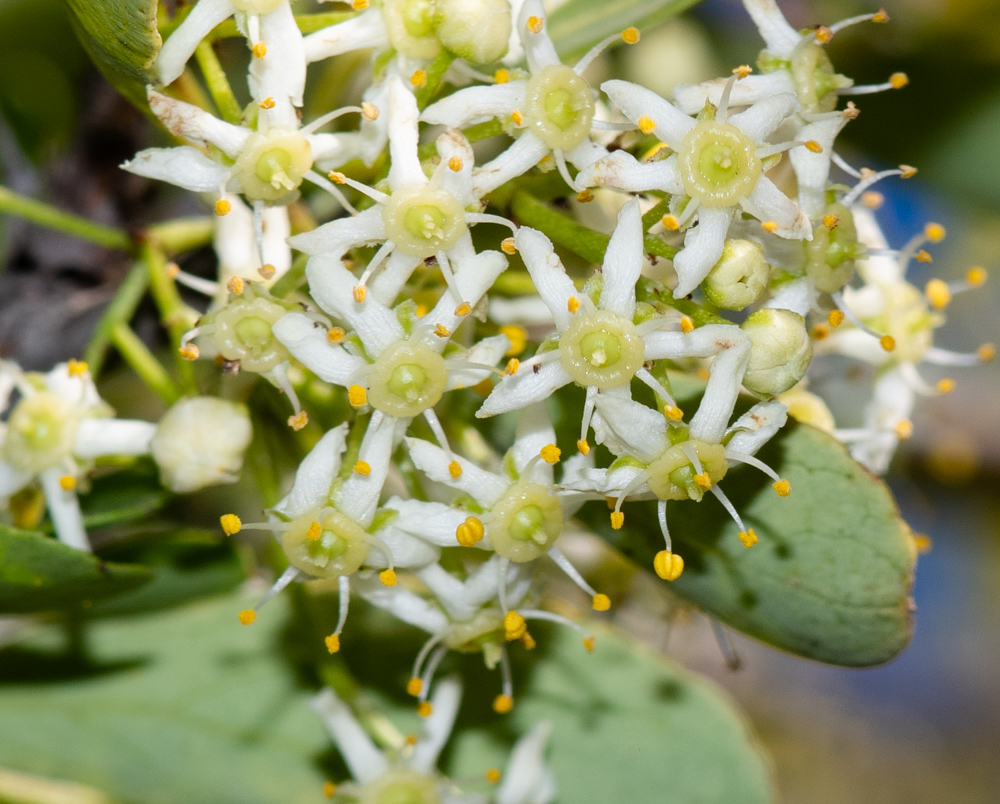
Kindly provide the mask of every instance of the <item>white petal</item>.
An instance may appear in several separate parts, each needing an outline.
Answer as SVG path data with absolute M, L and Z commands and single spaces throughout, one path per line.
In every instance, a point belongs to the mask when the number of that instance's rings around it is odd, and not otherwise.
M 464 207 L 468 207 L 479 201 L 472 191 L 472 173 L 475 157 L 471 144 L 458 129 L 450 128 L 436 139 L 436 147 L 441 161 L 447 163 L 457 157 L 461 163 L 461 170 L 455 171 L 450 168 L 444 171 L 439 183 L 439 188 L 449 193 Z
M 17 468 L 5 461 L 0 460 L 0 499 L 8 498 L 29 483 L 34 475 Z
M 685 136 L 696 124 L 695 120 L 681 112 L 667 101 L 655 93 L 636 84 L 621 80 L 611 80 L 603 83 L 600 88 L 606 93 L 613 103 L 628 119 L 637 124 L 640 117 L 649 117 L 655 122 L 655 135 L 675 150 L 679 149 Z
M 431 700 L 432 706 L 432 714 L 423 720 L 424 737 L 417 742 L 409 762 L 410 768 L 418 772 L 430 775 L 435 772 L 438 758 L 452 731 L 462 696 L 462 686 L 459 678 L 453 676 L 438 682 Z
M 462 89 L 428 106 L 423 112 L 420 119 L 424 122 L 458 128 L 495 118 L 503 120 L 509 117 L 514 110 L 524 107 L 527 84 L 527 80 L 516 80 L 506 83 L 487 86 L 476 86 Z
M 548 146 L 531 131 L 525 130 L 511 146 L 484 166 L 474 171 L 474 180 L 473 193 L 479 199 L 508 181 L 521 175 L 536 165 L 543 158 L 551 152 Z
M 805 317 L 815 307 L 818 294 L 811 280 L 807 276 L 783 283 L 771 292 L 772 296 L 763 306 L 769 308 L 788 309 Z
M 379 269 L 374 280 L 369 284 L 369 289 L 376 299 L 387 306 L 392 306 L 415 269 L 423 263 L 423 259 L 396 250 L 392 252 Z
M 178 137 L 206 145 L 213 144 L 234 160 L 250 134 L 249 130 L 220 120 L 209 113 L 191 104 L 168 97 L 149 88 L 146 93 L 151 110 L 161 121 L 168 131 Z
M 63 489 L 60 483 L 62 472 L 58 467 L 41 472 L 40 479 L 46 502 L 56 535 L 61 542 L 82 551 L 91 552 L 91 547 L 85 529 L 76 491 Z
M 884 372 L 875 382 L 873 397 L 865 411 L 865 425 L 872 430 L 872 436 L 853 445 L 851 450 L 852 456 L 880 475 L 886 472 L 898 444 L 897 427 L 901 421 L 911 419 L 915 401 L 915 394 L 903 371 L 898 368 Z
M 345 423 L 330 430 L 322 437 L 301 462 L 296 472 L 292 489 L 273 509 L 293 518 L 300 516 L 311 509 L 324 506 L 328 503 L 331 487 L 340 469 L 342 455 L 346 445 L 347 424 Z
M 755 143 L 762 143 L 785 119 L 798 110 L 799 104 L 795 96 L 790 93 L 783 93 L 778 95 L 770 96 L 763 99 L 744 111 L 728 117 L 727 122 L 735 126 Z
M 787 21 L 780 10 L 775 0 L 743 0 L 744 5 L 765 42 L 766 48 L 772 55 L 784 60 L 790 59 L 794 50 L 802 39 L 802 35 L 797 32 Z
M 340 487 L 335 493 L 334 503 L 338 510 L 354 520 L 363 527 L 367 528 L 373 521 L 383 486 L 388 473 L 393 446 L 396 421 L 394 417 L 380 415 L 376 412 L 372 417 L 359 449 L 358 460 L 366 462 L 370 468 L 370 474 L 364 475 L 353 473 Z
M 521 226 L 515 236 L 515 243 L 539 294 L 551 311 L 558 330 L 563 331 L 569 327 L 572 315 L 568 308 L 569 300 L 580 295 L 555 252 L 551 241 L 544 234 L 526 226 Z
M 643 229 L 638 199 L 632 199 L 623 206 L 618 216 L 616 228 L 609 242 L 602 268 L 603 283 L 598 305 L 601 309 L 609 310 L 631 321 L 635 313 L 635 286 L 641 272 L 644 260 Z
M 798 147 L 791 149 L 788 155 L 796 175 L 798 187 L 797 200 L 803 211 L 810 219 L 817 219 L 824 213 L 826 206 L 826 195 L 835 138 L 850 119 L 842 113 L 833 113 L 803 127 L 796 138 L 803 141 L 816 141 L 824 149 L 819 153 L 815 153 L 804 147 Z
M 578 169 L 582 169 L 592 164 L 602 157 L 606 156 L 608 152 L 606 148 L 588 137 L 572 150 L 565 153 L 566 159 Z
M 267 49 L 263 59 L 251 58 L 248 74 L 248 81 L 252 97 L 259 103 L 268 97 L 275 101 L 275 106 L 270 110 L 261 110 L 260 115 L 270 127 L 293 131 L 299 126 L 294 107 L 301 107 L 306 75 L 306 61 L 303 50 L 303 38 L 295 21 L 290 2 L 283 2 L 271 12 L 260 16 L 260 36 Z
M 133 159 L 122 164 L 121 168 L 131 173 L 153 179 L 170 183 L 193 192 L 218 192 L 229 169 L 211 159 L 200 151 L 190 146 L 179 146 L 168 148 L 151 148 L 138 152 Z
M 727 445 L 727 449 L 746 454 L 753 455 L 777 433 L 787 420 L 787 407 L 783 404 L 774 400 L 757 404 L 739 418 L 731 429 L 736 432 Z
M 354 717 L 347 705 L 338 699 L 330 688 L 324 688 L 321 692 L 309 700 L 309 706 L 320 716 L 335 742 L 354 779 L 360 784 L 366 784 L 389 770 L 389 763 Z
M 476 413 L 478 419 L 526 407 L 534 403 L 544 401 L 556 390 L 570 383 L 572 379 L 558 360 L 542 365 L 537 372 L 526 367 L 513 376 L 505 375 Z
M 379 52 L 389 44 L 388 36 L 380 7 L 373 6 L 361 14 L 345 21 L 320 30 L 304 38 L 304 50 L 306 61 L 310 63 L 355 50 L 372 48 Z
M 595 401 L 595 415 L 592 422 L 597 443 L 602 444 L 616 455 L 631 455 L 645 462 L 650 462 L 660 456 L 668 447 L 666 420 L 660 412 L 632 400 L 628 394 L 617 394 L 599 393 Z
M 412 92 L 405 87 L 399 77 L 391 76 L 387 79 L 388 89 L 388 109 L 383 111 L 388 115 L 388 132 L 391 163 L 388 178 L 389 185 L 394 191 L 400 188 L 427 184 L 427 179 L 421 167 L 417 153 L 419 112 L 415 97 Z
M 641 163 L 624 150 L 614 152 L 583 169 L 576 179 L 580 186 L 594 186 L 609 187 L 630 192 L 644 192 L 652 189 L 661 190 L 673 194 L 680 194 L 684 192 L 675 156 L 647 163 Z
M 77 457 L 88 460 L 106 456 L 121 455 L 144 455 L 149 453 L 150 442 L 156 431 L 156 425 L 146 421 L 114 419 L 83 418 L 78 425 L 73 453 Z
M 526 0 L 521 8 L 517 21 L 517 25 L 529 68 L 533 74 L 538 72 L 546 66 L 557 65 L 562 63 L 548 34 L 548 25 L 544 26 L 540 32 L 536 34 L 528 28 L 528 20 L 533 16 L 543 20 L 547 20 L 547 15 L 541 0 Z
M 437 547 L 390 524 L 376 531 L 374 535 L 388 548 L 396 568 L 420 568 L 435 563 L 440 557 L 440 551 Z M 365 566 L 378 569 L 383 569 L 389 566 L 387 558 L 381 549 L 373 546 L 365 561 Z
M 521 737 L 514 746 L 511 757 L 496 796 L 496 804 L 549 804 L 555 800 L 557 792 L 554 779 L 550 770 L 546 765 L 544 755 L 551 729 L 551 723 L 544 721 L 539 723 L 527 734 Z
M 779 225 L 776 234 L 783 238 L 812 240 L 812 227 L 808 216 L 790 199 L 786 196 L 766 176 L 761 176 L 757 181 L 751 195 L 741 201 L 741 206 L 748 212 L 763 222 L 773 221 Z
M 751 105 L 767 97 L 782 93 L 794 93 L 795 89 L 789 70 L 778 70 L 770 73 L 753 74 L 737 81 L 731 90 L 729 108 L 734 109 Z M 698 114 L 708 102 L 718 107 L 725 86 L 728 82 L 728 78 L 719 78 L 692 85 L 682 85 L 675 88 L 673 93 L 674 105 L 685 114 Z
M 496 366 L 510 348 L 510 342 L 506 335 L 502 334 L 486 338 L 476 344 L 463 354 L 455 358 L 456 361 L 475 363 L 480 363 L 489 366 Z M 452 359 L 448 356 L 445 360 L 448 371 L 447 391 L 474 386 L 493 375 L 488 369 L 474 369 L 449 365 Z
M 713 339 L 719 355 L 712 362 L 707 387 L 697 412 L 691 420 L 690 427 L 691 436 L 712 443 L 719 443 L 725 433 L 735 405 L 749 358 L 751 349 L 749 338 L 736 325 L 708 325 L 695 331 Z
M 527 464 L 538 455 L 545 446 L 555 443 L 556 438 L 554 428 L 544 403 L 540 403 L 523 408 L 519 413 L 515 440 L 511 448 L 514 466 L 522 475 Z M 552 483 L 552 466 L 544 461 L 537 462 L 531 480 L 546 485 Z
M 291 237 L 288 242 L 291 247 L 310 255 L 321 255 L 338 259 L 350 249 L 365 245 L 372 245 L 385 240 L 386 236 L 381 213 L 382 206 L 377 205 L 362 212 L 358 215 L 336 219 L 317 228 Z
M 392 526 L 440 547 L 456 547 L 456 531 L 469 515 L 467 511 L 440 503 L 394 497 L 387 501 L 384 507 L 399 512 L 399 519 L 393 520 Z
M 841 328 L 831 333 L 829 337 L 816 343 L 816 352 L 822 354 L 838 354 L 853 358 L 875 366 L 883 365 L 892 359 L 892 354 L 884 350 L 880 343 L 880 339 L 863 331 L 852 327 L 848 329 Z
M 687 231 L 684 242 L 684 248 L 674 257 L 673 264 L 678 277 L 678 283 L 674 290 L 675 297 L 680 298 L 692 293 L 721 258 L 733 213 L 733 207 L 717 208 L 707 208 L 703 206 L 697 210 L 698 224 Z M 758 181 L 758 185 L 765 180 L 762 176 Z
M 296 313 L 289 313 L 277 321 L 272 328 L 273 334 L 289 351 L 299 361 L 325 381 L 346 387 L 352 374 L 367 364 L 363 358 L 349 354 L 342 346 L 332 344 L 328 341 L 326 328 L 304 314 Z
M 410 456 L 417 468 L 433 480 L 447 485 L 473 497 L 479 505 L 487 509 L 503 496 L 510 484 L 506 479 L 485 470 L 457 454 L 453 458 L 463 470 L 457 479 L 452 477 L 449 470 L 450 461 L 447 454 L 439 447 L 421 439 L 409 438 L 407 444 Z
M 157 56 L 155 68 L 161 84 L 168 85 L 181 75 L 188 61 L 200 42 L 219 24 L 234 14 L 236 10 L 230 0 L 200 0 L 162 46 Z
M 421 569 L 417 574 L 434 597 L 448 613 L 450 618 L 459 621 L 467 620 L 474 616 L 478 607 L 467 600 L 465 583 L 436 564 L 431 564 Z
M 450 290 L 446 291 L 436 305 L 422 320 L 421 326 L 425 332 L 430 332 L 437 323 L 444 327 L 450 332 L 454 332 L 468 316 L 459 316 L 455 311 L 463 301 L 475 307 L 507 265 L 507 258 L 499 251 L 485 251 L 471 258 L 451 267 L 455 268 L 454 283 L 463 298 L 456 300 Z M 430 334 L 425 340 L 436 348 L 443 348 L 447 340 Z
M 546 326 L 550 328 L 555 324 L 551 311 L 541 298 L 537 296 L 530 296 L 509 298 L 496 296 L 491 296 L 488 305 L 488 318 L 499 325 L 516 324 L 531 327 Z

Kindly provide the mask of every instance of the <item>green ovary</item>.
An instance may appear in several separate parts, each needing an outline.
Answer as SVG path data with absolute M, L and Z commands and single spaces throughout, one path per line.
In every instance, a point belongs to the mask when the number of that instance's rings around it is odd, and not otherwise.
M 756 153 L 756 144 L 731 124 L 702 121 L 686 135 L 679 153 L 679 166 L 685 190 L 691 198 L 708 207 L 723 207 L 732 206 L 751 193 L 762 172 L 761 162 Z
M 293 521 L 288 531 L 282 534 L 280 542 L 290 564 L 311 575 L 321 577 L 334 577 L 353 574 L 366 559 L 370 549 L 367 534 L 356 522 L 332 509 L 312 511 Z M 319 523 L 321 529 L 318 539 L 309 539 L 310 528 L 314 523 Z
M 50 392 L 40 392 L 22 400 L 14 409 L 7 423 L 6 436 L 2 446 L 2 457 L 17 468 L 34 474 L 56 466 L 70 456 L 75 432 L 75 421 L 69 404 L 60 397 Z
M 234 166 L 233 174 L 248 199 L 273 202 L 283 199 L 298 188 L 304 176 L 312 167 L 311 147 L 306 139 L 296 132 L 271 131 L 267 134 L 255 133 L 248 138 Z
M 618 337 L 603 330 L 589 333 L 582 338 L 580 343 L 581 351 L 585 359 L 593 366 L 598 368 L 615 365 L 621 357 L 621 342 Z
M 247 294 L 236 299 L 212 317 L 206 317 L 204 324 L 214 324 L 215 330 L 212 337 L 219 354 L 228 361 L 239 361 L 241 370 L 264 373 L 290 357 L 283 345 L 274 338 L 272 331 L 273 324 L 288 312 L 285 307 L 266 297 Z
M 439 804 L 441 800 L 434 779 L 411 770 L 401 768 L 388 771 L 382 776 L 372 782 L 363 789 L 358 804 Z
M 417 38 L 433 34 L 436 24 L 436 10 L 434 0 L 410 0 L 404 4 L 401 14 L 403 25 L 409 35 Z
M 395 243 L 398 250 L 407 255 L 424 258 L 432 256 L 441 251 L 446 251 L 453 247 L 466 232 L 465 211 L 459 202 L 448 192 L 423 187 L 412 189 L 402 189 L 394 192 L 382 209 L 382 216 L 387 238 Z
M 549 148 L 570 151 L 580 144 L 589 134 L 594 112 L 594 104 L 589 85 L 570 68 L 563 65 L 550 65 L 533 75 L 528 84 L 524 111 L 527 122 Z
M 414 238 L 423 239 L 429 242 L 440 241 L 444 233 L 444 227 L 447 223 L 447 217 L 438 207 L 431 205 L 421 205 L 411 207 L 406 211 L 403 221 L 406 229 Z
M 394 369 L 387 384 L 388 390 L 397 397 L 411 402 L 419 399 L 427 383 L 427 373 L 419 364 L 403 364 Z
M 673 445 L 648 466 L 649 477 L 648 484 L 651 491 L 659 498 L 664 500 L 701 499 L 707 490 L 695 483 L 694 478 L 697 473 L 687 452 L 692 449 L 698 458 L 702 469 L 713 485 L 719 482 L 728 471 L 728 463 L 723 446 L 694 439 Z
M 403 418 L 415 416 L 437 403 L 443 394 L 447 381 L 447 371 L 442 357 L 427 345 L 421 343 L 398 342 L 382 353 L 370 369 L 368 376 L 368 401 L 374 408 L 390 415 Z
M 558 500 L 546 487 L 539 484 L 522 480 L 512 486 L 501 500 L 497 502 L 487 516 L 485 524 L 487 534 L 496 553 L 515 562 L 523 562 L 537 559 L 550 548 L 561 532 L 563 521 L 563 512 Z
M 632 322 L 610 311 L 598 310 L 592 314 L 579 313 L 559 340 L 560 360 L 563 367 L 578 384 L 605 389 L 626 385 L 643 364 L 644 356 L 644 345 Z

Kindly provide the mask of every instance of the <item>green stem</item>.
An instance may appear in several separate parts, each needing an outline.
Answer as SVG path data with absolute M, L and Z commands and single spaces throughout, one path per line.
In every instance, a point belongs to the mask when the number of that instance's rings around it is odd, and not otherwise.
M 112 327 L 110 334 L 111 342 L 129 365 L 145 383 L 148 387 L 158 394 L 168 405 L 173 404 L 180 397 L 180 393 L 160 363 L 127 324 L 119 322 Z
M 662 199 L 652 208 L 642 216 L 642 224 L 644 233 L 648 231 L 653 225 L 661 220 L 663 216 L 669 212 L 670 197 L 668 196 Z
M 417 100 L 418 108 L 422 110 L 431 102 L 440 90 L 446 72 L 456 57 L 452 52 L 443 49 L 428 67 L 426 73 L 426 83 L 416 91 L 415 95 Z
M 87 364 L 92 377 L 97 377 L 102 369 L 112 331 L 116 325 L 129 322 L 146 292 L 148 285 L 147 266 L 141 261 L 134 264 L 116 291 L 115 295 L 98 322 L 82 357 Z
M 242 115 L 242 111 L 231 88 L 227 77 L 210 41 L 204 39 L 197 47 L 195 53 L 197 60 L 210 93 L 223 119 L 232 124 L 239 124 Z
M 148 242 L 142 246 L 142 256 L 147 268 L 150 290 L 160 314 L 161 321 L 168 331 L 171 347 L 175 351 L 177 371 L 184 393 L 198 394 L 198 390 L 192 363 L 182 358 L 177 351 L 181 338 L 194 323 L 187 311 L 175 284 L 168 274 L 166 257 L 162 251 L 154 245 Z
M 80 216 L 57 209 L 48 204 L 18 194 L 0 185 L 0 215 L 5 214 L 17 216 L 36 224 L 72 235 L 109 249 L 131 250 L 133 243 L 127 232 L 121 229 L 94 222 Z
M 303 282 L 305 278 L 305 271 L 308 260 L 308 255 L 303 254 L 299 254 L 295 259 L 292 265 L 286 273 L 271 287 L 271 294 L 277 298 L 284 298 L 297 289 Z
M 191 218 L 180 218 L 153 225 L 147 228 L 145 235 L 146 239 L 151 241 L 160 249 L 168 255 L 178 254 L 194 250 L 210 244 L 214 236 L 216 225 L 214 217 L 193 217 Z

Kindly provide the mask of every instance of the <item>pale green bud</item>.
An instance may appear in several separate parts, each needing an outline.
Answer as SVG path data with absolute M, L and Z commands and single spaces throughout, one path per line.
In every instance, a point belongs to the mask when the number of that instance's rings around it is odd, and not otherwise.
M 702 289 L 709 302 L 724 309 L 741 310 L 757 300 L 767 286 L 771 268 L 766 260 L 762 246 L 753 241 L 740 239 L 726 239 L 722 256 L 702 283 Z
M 800 381 L 805 374 L 812 357 L 812 345 L 802 316 L 789 310 L 773 308 L 765 308 L 749 316 L 740 327 L 751 340 L 751 353 L 743 384 L 749 390 L 760 395 L 775 395 L 784 392 Z
M 506 54 L 512 26 L 509 0 L 438 0 L 437 5 L 438 20 L 437 35 L 441 43 L 449 50 L 472 63 L 484 64 L 498 61 Z

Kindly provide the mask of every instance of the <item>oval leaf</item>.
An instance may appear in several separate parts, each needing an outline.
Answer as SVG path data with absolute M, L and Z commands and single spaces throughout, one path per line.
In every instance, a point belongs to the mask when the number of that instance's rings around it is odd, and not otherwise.
M 696 4 L 700 0 L 617 0 L 611 3 L 606 0 L 569 0 L 551 14 L 547 22 L 549 32 L 558 52 L 564 59 L 581 55 L 606 37 L 620 32 L 631 25 L 641 30 L 667 19 Z
M 88 553 L 82 552 L 43 535 L 0 526 L 0 613 L 24 613 L 57 609 L 118 594 L 136 588 L 152 579 L 154 573 L 145 567 L 104 562 Z

